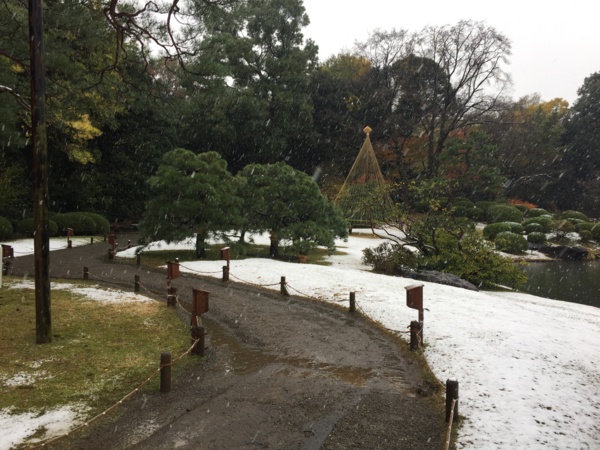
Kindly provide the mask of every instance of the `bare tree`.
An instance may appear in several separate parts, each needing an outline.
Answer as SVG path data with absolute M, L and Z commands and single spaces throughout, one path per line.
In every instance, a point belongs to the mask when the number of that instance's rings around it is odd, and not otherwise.
M 408 35 L 405 31 L 374 32 L 366 43 L 357 45 L 357 52 L 370 59 L 373 65 L 381 70 L 386 70 L 389 76 L 386 80 L 388 88 L 394 88 L 393 109 L 402 104 L 403 97 L 418 95 L 419 99 L 413 99 L 410 103 L 414 114 L 412 118 L 418 126 L 414 131 L 418 134 L 423 133 L 427 136 L 428 171 L 431 176 L 437 175 L 439 168 L 439 156 L 443 151 L 446 141 L 453 131 L 478 123 L 492 112 L 497 110 L 511 82 L 510 77 L 503 67 L 508 61 L 511 49 L 510 41 L 495 29 L 479 22 L 462 21 L 453 26 L 427 27 L 419 32 Z M 410 59 L 422 62 L 418 65 L 402 63 Z M 413 82 L 407 83 L 409 77 Z M 415 93 L 415 88 L 421 92 Z

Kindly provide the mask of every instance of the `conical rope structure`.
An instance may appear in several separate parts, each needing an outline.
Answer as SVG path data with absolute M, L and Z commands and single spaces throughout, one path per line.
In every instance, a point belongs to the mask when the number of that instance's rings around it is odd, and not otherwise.
M 349 223 L 351 228 L 368 228 L 375 227 L 383 223 L 390 213 L 392 205 L 391 199 L 385 189 L 385 182 L 370 140 L 371 128 L 367 126 L 364 130 L 366 137 L 357 157 L 346 179 L 334 201 L 338 206 Z

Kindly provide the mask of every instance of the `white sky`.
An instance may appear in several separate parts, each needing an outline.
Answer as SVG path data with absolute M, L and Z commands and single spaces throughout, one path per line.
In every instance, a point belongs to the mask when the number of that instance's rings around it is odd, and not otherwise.
M 424 289 L 426 357 L 438 380 L 454 379 L 460 382 L 460 414 L 466 418 L 458 434 L 457 447 L 463 449 L 496 449 L 573 450 L 598 448 L 600 435 L 600 308 L 515 293 L 476 292 L 425 282 Z M 256 284 L 278 283 L 280 276 L 286 276 L 292 294 L 299 292 L 327 302 L 347 305 L 349 292 L 356 291 L 356 301 L 361 311 L 390 330 L 405 331 L 410 321 L 417 320 L 418 312 L 406 307 L 404 287 L 417 283 L 413 280 L 371 273 L 360 261 L 363 248 L 377 245 L 380 241 L 354 233 L 347 242 L 338 242 L 338 248 L 347 254 L 330 257 L 331 266 L 288 263 L 265 259 L 236 260 L 231 262 L 231 275 Z M 26 440 L 36 428 L 30 420 L 31 414 L 13 415 L 7 410 L 0 410 L 0 450 L 5 450 Z M 58 435 L 81 420 L 81 412 L 73 413 L 72 404 L 52 414 L 60 414 L 61 418 L 42 415 L 40 420 L 63 423 L 60 428 L 50 429 L 45 438 Z M 180 263 L 182 271 L 200 272 L 218 278 L 223 261 L 189 261 Z M 194 247 L 193 238 L 179 244 L 156 243 L 144 251 Z M 30 252 L 30 244 L 26 241 L 10 242 L 18 256 Z M 64 239 L 53 239 L 52 248 L 64 248 Z M 123 257 L 135 257 L 135 247 L 118 254 Z M 258 243 L 268 243 L 267 235 L 255 237 Z M 85 245 L 85 240 L 78 240 L 73 245 Z M 98 298 L 98 293 L 91 292 L 92 298 Z M 0 389 L 6 383 L 0 380 Z
M 304 31 L 305 37 L 313 39 L 319 47 L 319 55 L 321 62 L 345 49 L 351 49 L 355 41 L 364 41 L 370 32 L 378 28 L 383 30 L 402 29 L 417 31 L 428 25 L 451 25 L 463 20 L 483 21 L 508 37 L 512 43 L 511 65 L 507 68 L 512 75 L 514 84 L 513 99 L 539 92 L 545 101 L 560 97 L 572 103 L 577 97 L 577 89 L 583 84 L 584 78 L 600 70 L 600 28 L 597 23 L 600 4 L 589 0 L 573 0 L 566 2 L 553 2 L 534 0 L 506 0 L 502 2 L 495 2 L 476 0 L 431 0 L 427 2 L 402 2 L 395 0 L 304 0 L 304 5 L 312 23 Z

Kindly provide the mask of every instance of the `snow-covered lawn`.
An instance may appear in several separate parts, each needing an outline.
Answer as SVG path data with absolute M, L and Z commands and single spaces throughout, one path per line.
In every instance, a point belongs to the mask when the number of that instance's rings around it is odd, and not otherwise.
M 460 414 L 466 417 L 458 436 L 458 448 L 485 449 L 600 449 L 600 308 L 514 293 L 475 292 L 452 287 L 423 282 L 425 313 L 424 324 L 425 354 L 435 374 L 443 383 L 447 379 L 459 380 L 460 386 Z M 415 280 L 373 274 L 360 261 L 363 248 L 376 245 L 380 242 L 354 233 L 347 242 L 340 242 L 338 248 L 348 255 L 329 257 L 330 266 L 323 266 L 288 263 L 264 259 L 249 259 L 231 262 L 231 278 L 261 284 L 278 283 L 280 276 L 285 276 L 292 293 L 302 293 L 329 302 L 346 302 L 350 292 L 356 292 L 357 305 L 366 314 L 390 329 L 405 332 L 411 320 L 417 320 L 417 311 L 406 307 L 405 286 L 416 284 Z M 209 274 L 219 278 L 223 261 L 181 261 L 181 270 Z M 171 249 L 170 245 L 162 243 L 151 246 L 157 250 Z M 133 248 L 117 255 L 123 257 L 135 257 Z M 193 248 L 193 240 L 188 240 L 177 247 Z

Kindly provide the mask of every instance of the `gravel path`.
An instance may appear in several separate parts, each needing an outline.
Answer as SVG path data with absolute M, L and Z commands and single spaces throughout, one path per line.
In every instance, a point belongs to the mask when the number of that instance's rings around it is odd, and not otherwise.
M 202 319 L 208 332 L 206 357 L 191 364 L 174 381 L 171 393 L 146 393 L 135 396 L 107 419 L 58 443 L 50 448 L 107 449 L 257 449 L 443 449 L 445 429 L 443 406 L 437 395 L 422 396 L 430 390 L 423 378 L 423 369 L 416 359 L 405 355 L 396 339 L 383 332 L 361 317 L 325 304 L 293 296 L 286 297 L 254 287 L 185 275 L 173 281 L 183 305 L 190 305 L 193 287 L 210 291 L 209 311 Z M 107 260 L 106 242 L 51 252 L 51 275 L 53 279 L 82 279 L 84 265 L 88 267 L 91 279 L 107 286 L 133 290 L 134 276 L 139 274 L 143 292 L 166 292 L 166 271 Z M 14 259 L 12 274 L 33 277 L 33 255 Z M 135 241 L 135 236 L 120 236 L 119 242 Z M 181 313 L 182 320 L 189 320 L 186 313 Z

